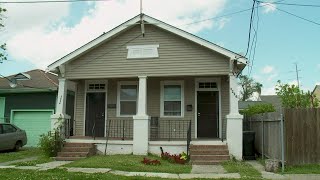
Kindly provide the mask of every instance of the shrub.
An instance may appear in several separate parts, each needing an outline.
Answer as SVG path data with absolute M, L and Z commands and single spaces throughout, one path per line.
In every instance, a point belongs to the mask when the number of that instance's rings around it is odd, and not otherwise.
M 53 132 L 55 133 L 49 132 L 46 134 L 42 134 L 40 137 L 39 144 L 38 142 L 39 147 L 44 153 L 47 157 L 53 157 L 57 156 L 57 154 L 61 149 L 63 142 L 63 140 L 58 132 Z
M 173 154 L 171 155 L 170 153 L 166 152 L 162 153 L 161 154 L 161 158 L 164 160 L 166 160 L 170 162 L 171 163 L 184 164 L 186 163 L 188 159 L 187 155 L 183 152 L 182 154 Z

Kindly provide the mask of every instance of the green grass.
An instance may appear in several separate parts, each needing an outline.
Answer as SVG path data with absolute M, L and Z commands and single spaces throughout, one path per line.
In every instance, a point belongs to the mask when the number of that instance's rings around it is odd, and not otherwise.
M 266 158 L 262 159 L 260 156 L 258 159 L 257 157 L 257 161 L 262 165 L 265 166 L 265 162 Z
M 320 164 L 309 164 L 307 165 L 303 165 L 291 166 L 287 166 L 286 165 L 285 170 L 284 174 L 320 174 Z M 281 174 L 281 169 L 279 171 Z
M 43 155 L 41 156 L 40 156 L 35 160 L 34 160 L 23 162 L 15 163 L 11 165 L 22 166 L 34 166 L 38 164 L 44 164 L 42 163 L 52 162 L 54 159 L 50 157 L 47 157 Z
M 16 152 L 0 152 L 0 163 L 2 162 L 6 162 L 15 160 L 27 158 L 35 156 L 37 156 L 41 153 L 39 149 L 37 148 L 22 148 L 22 149 Z
M 35 180 L 33 179 L 50 180 L 55 179 L 64 180 L 71 179 L 82 180 L 86 179 L 87 180 L 99 180 L 103 179 L 126 180 L 132 179 L 141 180 L 156 180 L 160 178 L 133 177 L 129 177 L 113 175 L 108 173 L 104 174 L 100 173 L 91 174 L 67 172 L 66 170 L 62 169 L 54 169 L 46 171 L 29 170 L 7 169 L 0 169 L 0 175 L 1 179 L 12 180 L 22 179 L 25 180 Z
M 244 162 L 238 161 L 227 161 L 222 164 L 225 169 L 228 173 L 238 173 L 241 175 L 241 179 L 262 179 L 261 173 L 257 170 L 252 167 L 251 165 Z
M 189 164 L 184 165 L 168 163 L 170 162 L 163 160 L 162 161 L 160 157 L 154 155 L 150 155 L 146 157 L 160 160 L 161 164 L 162 165 L 146 165 L 142 163 L 141 162 L 145 156 L 125 155 L 108 155 L 106 156 L 94 156 L 89 158 L 76 161 L 73 162 L 69 164 L 65 165 L 65 167 L 72 167 L 95 168 L 110 168 L 114 170 L 118 170 L 136 172 L 155 172 L 178 173 L 190 173 L 191 169 L 191 165 Z

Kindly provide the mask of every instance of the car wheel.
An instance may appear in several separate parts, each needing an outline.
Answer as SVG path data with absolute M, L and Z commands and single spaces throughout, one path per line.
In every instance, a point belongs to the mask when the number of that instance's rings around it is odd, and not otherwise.
M 18 142 L 16 142 L 14 149 L 16 151 L 20 150 L 22 146 L 22 144 L 19 140 Z

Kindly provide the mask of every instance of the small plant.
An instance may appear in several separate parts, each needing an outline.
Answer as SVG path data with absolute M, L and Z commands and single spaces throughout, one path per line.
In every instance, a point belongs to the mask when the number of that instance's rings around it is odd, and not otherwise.
M 170 162 L 170 163 L 185 164 L 187 162 L 188 158 L 186 154 L 186 153 L 183 152 L 182 154 L 171 154 L 167 152 L 165 152 L 161 154 L 161 158 L 164 160 L 166 160 Z
M 55 131 L 54 133 L 50 132 L 49 132 L 46 134 L 42 134 L 40 137 L 39 144 L 38 144 L 40 148 L 44 153 L 47 157 L 53 157 L 57 156 L 57 154 L 61 149 L 63 142 L 63 140 L 59 133 Z
M 159 160 L 155 160 L 149 159 L 145 157 L 144 156 L 143 161 L 140 161 L 144 164 L 147 165 L 161 165 L 161 162 Z

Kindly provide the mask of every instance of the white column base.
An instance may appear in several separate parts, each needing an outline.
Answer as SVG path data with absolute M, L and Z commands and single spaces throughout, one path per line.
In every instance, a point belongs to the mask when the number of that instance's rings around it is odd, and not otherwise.
M 70 119 L 71 117 L 69 115 L 65 114 L 54 114 L 52 115 L 51 116 L 51 131 L 53 131 L 57 129 L 60 124 L 61 122 L 62 124 L 62 128 L 66 119 Z
M 243 154 L 242 155 L 243 147 L 243 116 L 239 114 L 230 114 L 226 116 L 227 120 L 227 142 L 230 154 L 236 158 L 238 160 L 242 160 Z
M 136 155 L 147 155 L 148 153 L 148 147 L 149 141 L 148 143 L 149 137 L 149 129 L 150 117 L 148 116 L 140 116 L 138 115 L 133 117 L 134 122 L 133 131 L 133 154 Z

